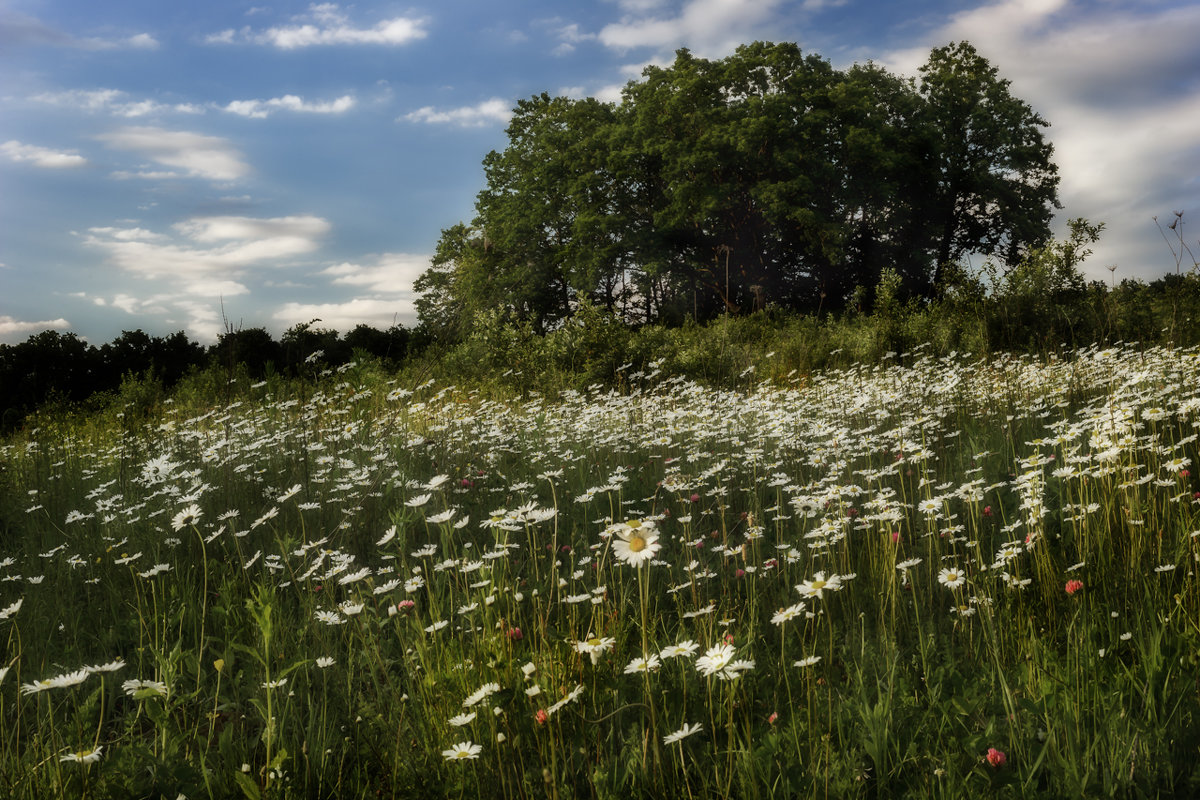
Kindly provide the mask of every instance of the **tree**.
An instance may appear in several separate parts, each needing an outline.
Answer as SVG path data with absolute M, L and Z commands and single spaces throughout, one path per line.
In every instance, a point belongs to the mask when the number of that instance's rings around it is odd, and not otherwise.
M 462 338 L 485 310 L 492 322 L 528 322 L 537 333 L 559 327 L 585 300 L 635 322 L 749 312 L 768 303 L 796 310 L 837 310 L 860 287 L 874 287 L 884 266 L 895 271 L 905 295 L 930 297 L 942 282 L 941 268 L 971 253 L 997 255 L 1010 265 L 1048 237 L 1048 222 L 1056 201 L 1057 173 L 1040 130 L 1047 123 L 1008 91 L 1008 83 L 965 42 L 932 51 L 919 85 L 868 63 L 842 72 L 793 44 L 755 42 L 720 60 L 707 60 L 680 49 L 670 66 L 649 68 L 624 88 L 620 105 L 542 95 L 519 102 L 507 131 L 509 145 L 485 157 L 486 188 L 478 194 L 473 222 L 444 230 L 432 266 L 417 282 L 419 316 L 427 330 Z
M 1009 91 L 1010 81 L 998 77 L 998 71 L 967 42 L 960 42 L 932 50 L 929 60 L 921 69 L 920 92 L 925 101 L 924 128 L 932 138 L 936 185 L 931 211 L 939 228 L 936 265 L 935 284 L 940 283 L 941 269 L 970 253 L 999 256 L 1006 265 L 1016 264 L 1028 248 L 1044 243 L 1050 236 L 1049 223 L 1058 204 L 1057 191 L 1059 180 L 1052 158 L 1053 148 L 1041 133 L 1050 124 Z

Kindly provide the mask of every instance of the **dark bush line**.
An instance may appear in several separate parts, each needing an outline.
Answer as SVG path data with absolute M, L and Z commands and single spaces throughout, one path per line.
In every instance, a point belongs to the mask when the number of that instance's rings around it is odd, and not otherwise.
M 89 344 L 75 334 L 47 330 L 15 345 L 0 344 L 0 428 L 5 433 L 15 430 L 30 413 L 48 405 L 102 407 L 111 403 L 132 383 L 143 384 L 136 393 L 144 399 L 167 395 L 185 376 L 204 369 L 233 370 L 257 380 L 276 374 L 293 378 L 346 364 L 358 354 L 377 359 L 386 367 L 395 368 L 421 346 L 421 336 L 399 325 L 382 331 L 363 324 L 341 337 L 337 332 L 313 328 L 311 323 L 293 327 L 276 340 L 263 327 L 228 331 L 208 348 L 189 339 L 183 330 L 163 337 L 149 335 L 141 330 L 125 331 L 113 341 L 97 347 Z M 309 358 L 319 350 L 320 358 Z

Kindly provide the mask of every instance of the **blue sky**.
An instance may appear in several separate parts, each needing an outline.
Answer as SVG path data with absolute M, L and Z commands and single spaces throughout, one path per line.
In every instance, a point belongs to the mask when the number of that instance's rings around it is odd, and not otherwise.
M 182 329 L 199 341 L 212 341 L 226 323 L 281 331 L 310 319 L 343 331 L 362 321 L 380 327 L 414 323 L 411 282 L 425 268 L 442 229 L 471 218 L 486 152 L 504 147 L 507 112 L 519 99 L 543 92 L 618 100 L 621 87 L 650 63 L 668 63 L 679 46 L 715 59 L 753 40 L 792 41 L 842 67 L 867 59 L 912 75 L 935 46 L 966 38 L 1013 83 L 1013 90 L 1051 122 L 1064 206 L 1055 230 L 1077 215 L 1108 224 L 1107 232 L 1084 269 L 1093 278 L 1156 277 L 1176 267 L 1152 217 L 1168 222 L 1181 210 L 1192 252 L 1200 246 L 1200 4 L 1146 0 L 1001 0 L 985 2 L 854 0 L 459 0 L 341 3 L 124 0 L 0 0 L 0 341 L 15 342 L 46 328 L 73 331 L 98 344 L 134 327 L 159 335 Z

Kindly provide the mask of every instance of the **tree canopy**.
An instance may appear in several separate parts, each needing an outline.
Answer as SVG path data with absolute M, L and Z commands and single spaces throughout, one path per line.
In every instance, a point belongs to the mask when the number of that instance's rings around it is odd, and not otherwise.
M 930 297 L 938 293 L 943 267 L 973 253 L 1012 264 L 1047 241 L 1059 183 L 1043 118 L 1009 92 L 1009 83 L 965 41 L 933 50 L 918 79 L 904 79 L 870 63 L 841 70 L 793 45 L 755 42 L 720 60 L 705 60 L 683 49 L 669 67 L 647 67 L 641 79 L 627 84 L 618 103 L 541 95 L 519 102 L 507 131 L 509 146 L 484 158 L 486 186 L 477 197 L 475 219 L 444 230 L 431 267 L 417 282 L 421 323 L 453 339 L 465 334 L 484 311 L 546 331 L 563 323 L 585 302 L 639 323 L 752 311 L 770 304 L 801 311 L 834 310 L 845 305 L 856 287 L 873 288 L 885 267 L 899 276 L 907 296 Z

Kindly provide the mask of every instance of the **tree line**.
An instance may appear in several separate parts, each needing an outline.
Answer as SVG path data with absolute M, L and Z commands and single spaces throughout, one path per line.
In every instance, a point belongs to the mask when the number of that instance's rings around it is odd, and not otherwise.
M 621 103 L 543 95 L 519 102 L 507 130 L 508 146 L 484 157 L 486 186 L 477 197 L 474 220 L 443 230 L 431 266 L 416 283 L 420 321 L 441 338 L 461 340 L 483 314 L 530 325 L 540 334 L 558 327 L 586 303 L 633 323 L 674 323 L 772 307 L 803 312 L 844 310 L 858 291 L 873 292 L 885 267 L 898 275 L 905 297 L 938 297 L 965 256 L 987 257 L 1009 267 L 1048 240 L 1059 180 L 1043 118 L 1010 91 L 1009 82 L 966 41 L 934 49 L 916 79 L 905 79 L 869 62 L 841 70 L 793 45 L 756 42 L 721 60 L 707 60 L 680 49 L 670 67 L 650 67 L 624 88 Z
M 256 380 L 275 374 L 291 378 L 346 364 L 359 353 L 395 366 L 424 347 L 422 333 L 397 325 L 382 331 L 362 323 L 344 335 L 314 326 L 316 321 L 293 326 L 276 340 L 265 328 L 230 329 L 219 336 L 217 342 L 207 347 L 189 339 L 183 330 L 166 336 L 152 336 L 140 330 L 124 331 L 110 342 L 97 347 L 71 333 L 46 330 L 18 344 L 0 344 L 0 413 L 3 431 L 12 431 L 26 415 L 50 402 L 79 403 L 116 392 L 127 379 L 149 378 L 167 391 L 192 371 L 213 367 L 242 371 Z

